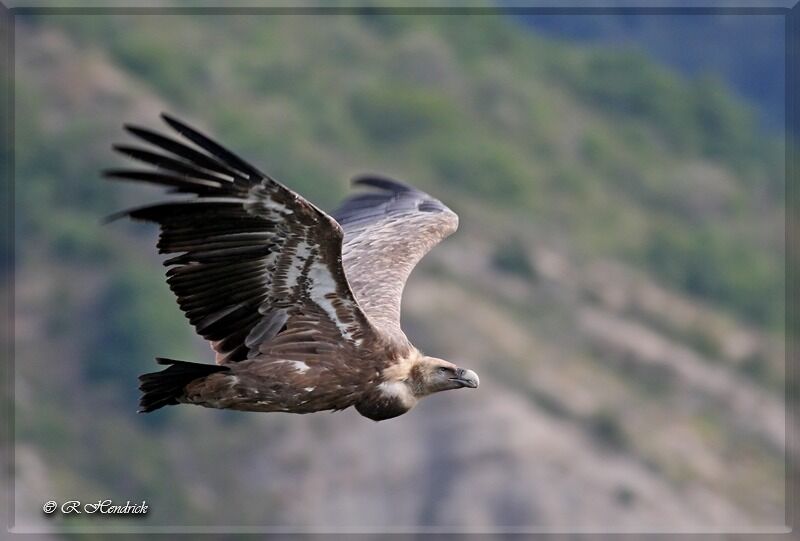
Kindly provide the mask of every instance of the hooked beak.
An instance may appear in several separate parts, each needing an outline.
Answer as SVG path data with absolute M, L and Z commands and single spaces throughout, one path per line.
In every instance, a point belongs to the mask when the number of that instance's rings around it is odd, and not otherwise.
M 451 380 L 459 384 L 461 387 L 478 388 L 479 384 L 479 377 L 474 371 L 461 368 L 458 368 L 457 372 L 455 377 L 451 378 Z

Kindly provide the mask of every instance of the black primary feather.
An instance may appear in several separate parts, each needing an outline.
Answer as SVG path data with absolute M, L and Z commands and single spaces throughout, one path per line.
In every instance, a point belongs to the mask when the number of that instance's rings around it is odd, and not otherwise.
M 163 112 L 161 116 L 170 126 L 182 135 L 231 167 L 254 178 L 267 178 L 267 176 L 232 152 L 181 121 Z
M 383 175 L 375 174 L 365 174 L 354 177 L 351 181 L 352 184 L 357 185 L 363 185 L 370 186 L 393 192 L 407 192 L 418 191 L 410 185 Z
M 132 134 L 149 143 L 155 146 L 172 153 L 196 165 L 231 178 L 227 180 L 232 180 L 236 176 L 235 172 L 207 155 L 192 148 L 176 140 L 152 131 L 148 129 L 130 125 L 125 125 L 125 129 Z

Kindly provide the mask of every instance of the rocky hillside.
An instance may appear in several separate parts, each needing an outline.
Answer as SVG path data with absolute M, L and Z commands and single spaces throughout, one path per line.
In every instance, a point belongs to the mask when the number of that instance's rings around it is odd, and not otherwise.
M 757 133 L 749 112 L 714 81 L 687 81 L 635 55 L 554 45 L 499 17 L 331 16 L 145 16 L 25 17 L 17 27 L 16 104 L 16 522 L 24 530 L 153 528 L 181 525 L 355 531 L 623 530 L 640 531 L 748 530 L 781 526 L 784 520 L 783 169 L 781 146 Z M 241 414 L 183 407 L 137 417 L 135 375 L 151 369 L 155 354 L 211 362 L 208 346 L 192 336 L 163 281 L 152 228 L 130 224 L 98 225 L 103 214 L 158 197 L 156 191 L 103 183 L 96 171 L 118 163 L 108 145 L 123 138 L 122 122 L 156 125 L 161 110 L 181 114 L 328 210 L 345 194 L 347 177 L 360 171 L 382 171 L 413 182 L 444 200 L 461 215 L 461 229 L 423 262 L 408 284 L 404 303 L 406 332 L 424 350 L 477 370 L 483 383 L 477 392 L 446 393 L 426 400 L 410 414 L 376 425 L 351 412 L 302 416 Z M 153 510 L 144 521 L 104 523 L 86 519 L 44 518 L 39 510 L 45 500 L 146 499 Z

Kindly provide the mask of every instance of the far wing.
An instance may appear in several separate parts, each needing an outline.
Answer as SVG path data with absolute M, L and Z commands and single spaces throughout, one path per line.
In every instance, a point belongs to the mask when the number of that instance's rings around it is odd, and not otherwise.
M 115 145 L 115 150 L 154 167 L 147 169 L 118 169 L 105 172 L 107 177 L 170 186 L 173 193 L 195 194 L 193 198 L 176 200 L 126 211 L 117 215 L 158 223 L 162 227 L 158 245 L 160 253 L 179 254 L 166 261 L 168 282 L 183 312 L 200 335 L 211 341 L 219 364 L 245 360 L 267 350 L 273 355 L 314 354 L 349 346 L 356 347 L 374 331 L 353 296 L 341 264 L 342 229 L 333 219 L 312 204 L 187 125 L 167 115 L 161 115 L 170 126 L 198 148 L 146 129 L 128 126 L 128 131 L 154 148 Z
M 420 259 L 443 239 L 454 232 L 458 226 L 458 216 L 438 200 L 423 192 L 398 181 L 373 175 L 354 179 L 354 184 L 369 186 L 378 190 L 355 195 L 344 202 L 334 215 L 344 230 L 343 265 L 352 290 L 362 309 L 377 327 L 399 339 L 406 339 L 400 328 L 401 297 L 407 278 Z

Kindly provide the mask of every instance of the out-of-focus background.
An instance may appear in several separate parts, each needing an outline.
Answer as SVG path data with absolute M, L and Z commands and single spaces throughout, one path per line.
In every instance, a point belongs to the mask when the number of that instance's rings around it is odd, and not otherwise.
M 783 23 L 782 16 L 637 16 L 373 15 L 24 15 L 16 21 L 15 519 L 18 529 L 59 531 L 63 527 L 251 526 L 338 529 L 520 529 L 676 531 L 762 529 L 784 525 L 784 280 Z M 103 182 L 97 171 L 120 163 L 109 144 L 125 140 L 123 122 L 157 126 L 161 110 L 184 117 L 324 208 L 331 210 L 348 191 L 347 178 L 364 170 L 392 174 L 438 196 L 461 215 L 461 229 L 425 259 L 408 283 L 403 309 L 406 332 L 423 350 L 478 370 L 481 389 L 428 398 L 409 414 L 377 425 L 353 411 L 307 415 L 233 413 L 181 406 L 137 416 L 136 374 L 154 369 L 154 355 L 212 362 L 209 348 L 189 329 L 165 284 L 153 227 L 130 223 L 98 224 L 105 214 L 160 197 L 158 190 Z M 146 500 L 151 510 L 145 519 L 47 518 L 40 510 L 44 501 Z

